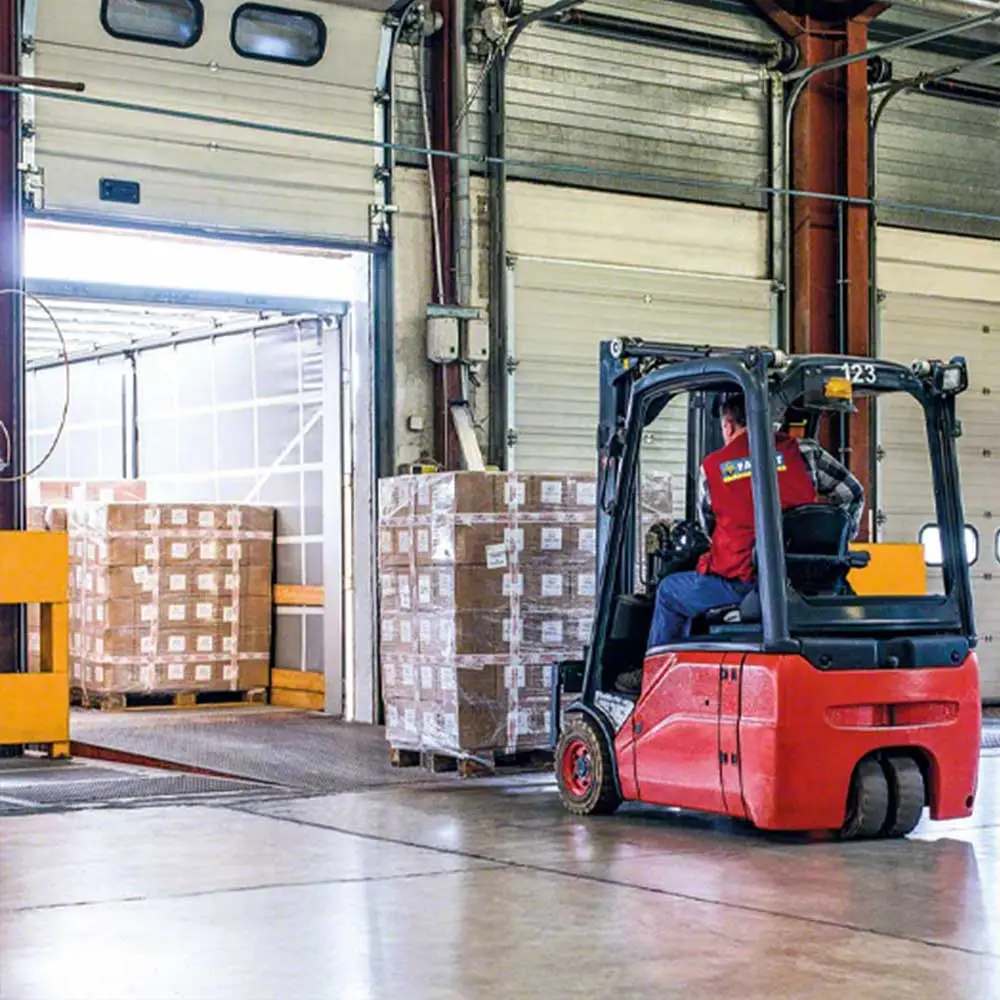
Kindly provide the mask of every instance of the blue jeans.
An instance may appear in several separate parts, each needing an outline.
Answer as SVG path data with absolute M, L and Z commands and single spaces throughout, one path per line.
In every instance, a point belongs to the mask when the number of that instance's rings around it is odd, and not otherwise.
M 695 571 L 669 574 L 658 585 L 651 628 L 647 648 L 652 648 L 668 644 L 689 635 L 691 621 L 694 617 L 716 607 L 739 604 L 747 594 L 754 589 L 754 584 L 738 580 L 727 580 L 717 576 L 705 575 Z

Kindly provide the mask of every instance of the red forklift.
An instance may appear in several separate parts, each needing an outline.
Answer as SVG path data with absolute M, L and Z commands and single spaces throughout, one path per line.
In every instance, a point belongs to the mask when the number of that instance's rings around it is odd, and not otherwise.
M 610 813 L 630 801 L 730 816 L 768 831 L 831 831 L 845 839 L 907 836 L 928 806 L 933 819 L 967 817 L 975 805 L 980 747 L 981 705 L 971 591 L 957 453 L 956 397 L 969 386 L 965 360 L 916 362 L 910 367 L 882 360 L 836 356 L 790 356 L 776 350 L 695 347 L 619 339 L 601 344 L 600 369 L 597 595 L 592 637 L 583 661 L 562 663 L 556 673 L 553 710 L 556 778 L 563 805 L 575 815 Z M 849 515 L 823 502 L 781 511 L 776 472 L 775 429 L 796 424 L 814 437 L 823 416 L 847 422 L 860 398 L 874 399 L 905 393 L 919 406 L 925 424 L 942 550 L 942 593 L 919 596 L 859 596 L 849 583 L 874 553 L 851 549 Z M 666 573 L 693 569 L 708 540 L 696 522 L 698 468 L 716 446 L 719 399 L 741 392 L 746 404 L 754 514 L 757 587 L 738 606 L 714 608 L 693 622 L 688 639 L 647 650 L 656 586 Z M 685 518 L 650 525 L 640 559 L 642 452 L 655 435 L 667 409 L 687 414 Z M 643 681 L 637 697 L 617 692 L 615 679 L 641 665 Z

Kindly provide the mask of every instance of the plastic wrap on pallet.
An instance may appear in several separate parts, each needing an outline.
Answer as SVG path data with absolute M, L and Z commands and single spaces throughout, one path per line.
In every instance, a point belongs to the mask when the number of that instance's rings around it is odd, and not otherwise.
M 515 752 L 549 745 L 551 672 L 556 661 L 580 656 L 590 639 L 596 583 L 595 480 L 591 477 L 552 474 L 450 473 L 426 476 L 401 476 L 379 483 L 379 556 L 380 650 L 389 742 L 398 747 L 474 756 L 478 751 Z
M 254 690 L 268 685 L 270 660 L 271 591 L 274 512 L 272 508 L 215 504 L 86 503 L 68 507 L 70 544 L 70 671 L 72 687 L 85 695 Z

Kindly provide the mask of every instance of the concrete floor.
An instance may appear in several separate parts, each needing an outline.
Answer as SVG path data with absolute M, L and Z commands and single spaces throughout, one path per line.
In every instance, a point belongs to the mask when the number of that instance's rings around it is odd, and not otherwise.
M 0 996 L 5 1000 L 346 1000 L 393 997 L 408 1000 L 459 1000 L 572 997 L 799 998 L 1000 998 L 1000 755 L 984 756 L 977 816 L 958 824 L 925 824 L 911 841 L 843 845 L 770 838 L 695 817 L 641 810 L 580 822 L 564 814 L 546 777 L 404 786 L 307 798 L 40 814 L 0 820 Z

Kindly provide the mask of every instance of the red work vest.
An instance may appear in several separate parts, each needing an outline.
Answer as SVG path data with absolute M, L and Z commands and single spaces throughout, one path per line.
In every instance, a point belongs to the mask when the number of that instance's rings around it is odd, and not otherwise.
M 704 574 L 712 574 L 728 579 L 753 580 L 755 576 L 752 557 L 755 536 L 748 434 L 742 433 L 725 447 L 709 455 L 703 463 L 715 524 L 710 551 L 700 559 L 698 570 Z M 807 466 L 795 441 L 784 434 L 776 434 L 775 443 L 781 509 L 817 502 L 814 485 Z

